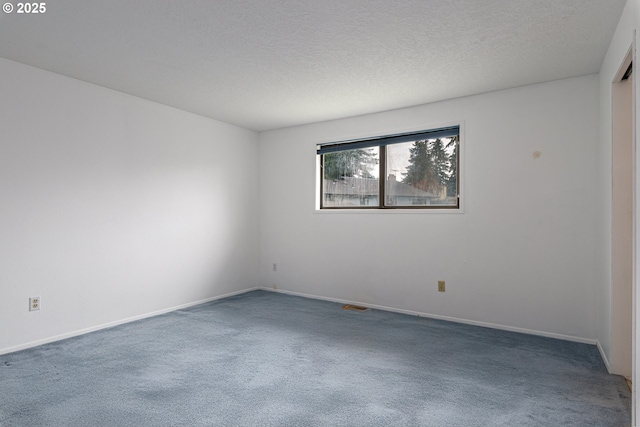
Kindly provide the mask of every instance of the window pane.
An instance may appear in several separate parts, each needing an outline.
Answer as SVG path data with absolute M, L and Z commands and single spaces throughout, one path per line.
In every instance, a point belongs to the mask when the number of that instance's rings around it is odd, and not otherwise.
M 390 145 L 386 147 L 386 161 L 385 202 L 387 206 L 425 206 L 430 205 L 457 206 L 457 176 L 458 150 L 457 146 L 458 136 L 451 137 L 423 140 Z
M 379 159 L 379 147 L 334 152 L 322 155 L 323 173 L 323 207 L 362 207 L 379 205 L 379 173 L 378 169 Z

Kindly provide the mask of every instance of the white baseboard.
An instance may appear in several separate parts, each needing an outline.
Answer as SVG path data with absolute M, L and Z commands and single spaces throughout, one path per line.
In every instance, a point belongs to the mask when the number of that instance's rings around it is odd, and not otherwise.
M 265 287 L 253 287 L 242 290 L 184 304 L 132 317 L 87 328 L 10 347 L 0 349 L 0 355 L 22 350 L 33 347 L 81 335 L 151 317 L 237 295 L 257 290 L 261 290 L 344 304 L 350 304 L 368 307 L 374 309 L 422 317 L 442 320 L 502 330 L 546 337 L 588 344 L 596 345 L 608 370 L 610 370 L 609 362 L 600 344 L 597 340 L 514 327 L 503 325 L 439 315 L 359 302 L 303 293 Z
M 357 305 L 380 310 L 422 317 L 442 320 L 508 331 L 546 337 L 593 345 L 597 345 L 597 340 L 567 335 L 546 332 L 522 328 L 458 318 L 408 310 L 353 301 L 327 297 L 266 287 L 260 287 L 257 289 L 273 292 L 314 299 L 346 304 Z
M 0 355 L 22 350 L 33 347 L 65 339 L 116 326 L 127 323 L 163 314 L 182 309 L 229 297 L 253 291 L 259 289 L 256 287 L 250 288 L 204 299 L 152 312 L 123 319 L 71 332 L 54 336 L 11 347 L 0 349 Z
M 599 341 L 597 341 L 597 344 L 596 344 L 599 351 L 602 359 L 604 363 L 609 374 L 611 374 L 611 371 L 610 362 L 609 362 L 604 350 L 601 345 Z

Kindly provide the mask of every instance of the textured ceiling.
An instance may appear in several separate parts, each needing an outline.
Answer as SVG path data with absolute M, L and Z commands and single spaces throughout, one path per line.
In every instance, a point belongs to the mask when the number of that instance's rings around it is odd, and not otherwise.
M 50 0 L 43 15 L 0 14 L 0 57 L 28 64 L 258 131 L 382 111 L 523 85 L 598 72 L 626 0 L 179 0 Z

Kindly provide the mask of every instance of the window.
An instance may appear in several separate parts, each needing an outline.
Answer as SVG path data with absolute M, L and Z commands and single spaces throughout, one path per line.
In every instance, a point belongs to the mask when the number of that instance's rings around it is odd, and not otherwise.
M 453 126 L 445 128 L 365 139 L 324 144 L 317 146 L 317 154 L 320 159 L 320 209 L 459 209 L 459 188 L 460 126 Z

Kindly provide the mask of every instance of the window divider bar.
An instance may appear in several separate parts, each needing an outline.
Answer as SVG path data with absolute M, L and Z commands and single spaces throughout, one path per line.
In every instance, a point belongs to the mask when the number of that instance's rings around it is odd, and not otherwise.
M 384 208 L 386 204 L 385 201 L 385 195 L 386 187 L 385 189 L 386 179 L 386 146 L 380 146 L 379 149 L 379 208 Z

